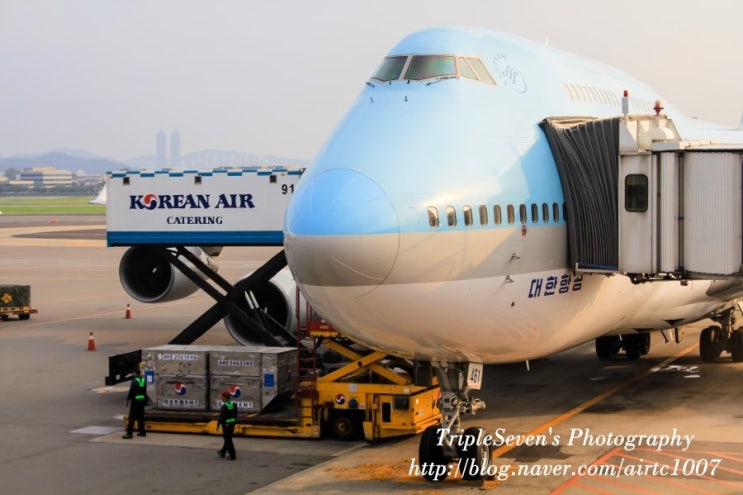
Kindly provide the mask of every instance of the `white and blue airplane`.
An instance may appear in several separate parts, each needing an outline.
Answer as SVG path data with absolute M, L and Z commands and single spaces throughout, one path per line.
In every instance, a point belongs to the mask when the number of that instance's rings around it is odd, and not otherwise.
M 554 116 L 614 117 L 620 114 L 622 95 L 628 91 L 629 113 L 649 114 L 659 98 L 685 141 L 712 139 L 722 143 L 743 143 L 743 132 L 686 118 L 649 86 L 614 68 L 510 35 L 462 27 L 438 27 L 410 34 L 392 49 L 365 85 L 354 104 L 300 180 L 285 217 L 284 246 L 289 267 L 304 297 L 333 327 L 357 341 L 394 355 L 433 363 L 442 388 L 443 429 L 452 433 L 443 444 L 435 431 L 426 431 L 421 438 L 420 461 L 443 465 L 464 454 L 489 462 L 487 447 L 472 453 L 456 452 L 456 433 L 461 433 L 459 415 L 481 407 L 467 392 L 479 384 L 483 364 L 534 360 L 595 339 L 598 356 L 607 357 L 623 349 L 632 358 L 648 352 L 650 331 L 672 329 L 710 317 L 720 324 L 702 332 L 702 358 L 713 359 L 729 349 L 736 361 L 743 356 L 742 332 L 733 328 L 731 315 L 743 290 L 740 280 L 705 280 L 639 283 L 628 275 L 578 272 L 570 262 L 568 221 L 570 211 L 552 151 L 539 122 Z

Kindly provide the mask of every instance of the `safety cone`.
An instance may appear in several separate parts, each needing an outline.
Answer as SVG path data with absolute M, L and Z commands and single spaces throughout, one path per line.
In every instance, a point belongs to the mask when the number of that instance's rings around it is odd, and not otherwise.
M 130 304 L 127 304 L 126 309 L 125 315 L 125 319 L 131 319 L 132 317 L 130 306 Z
M 96 349 L 95 340 L 93 332 L 90 332 L 88 342 L 87 350 L 90 351 L 95 351 Z

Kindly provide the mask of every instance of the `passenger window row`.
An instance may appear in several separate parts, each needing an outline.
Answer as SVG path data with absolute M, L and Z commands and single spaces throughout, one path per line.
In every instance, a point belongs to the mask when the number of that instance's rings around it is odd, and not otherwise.
M 484 205 L 478 206 L 476 215 L 472 206 L 468 205 L 463 206 L 459 215 L 455 206 L 447 206 L 444 211 L 446 226 L 451 227 L 456 227 L 460 219 L 466 227 L 474 226 L 475 216 L 482 227 L 491 224 L 489 216 L 492 212 L 492 225 L 515 225 L 517 220 L 517 213 L 514 205 L 509 204 L 504 207 L 497 204 L 490 209 Z M 545 224 L 551 222 L 556 223 L 560 221 L 561 207 L 555 202 L 550 205 L 546 203 L 539 204 L 531 203 L 528 208 L 526 204 L 518 205 L 518 223 L 524 225 L 528 223 L 534 224 L 541 223 Z M 438 207 L 430 206 L 427 210 L 429 227 L 439 228 L 441 224 Z M 564 210 L 561 216 L 565 217 Z
M 620 107 L 620 98 L 613 92 L 606 90 L 588 86 L 576 84 L 564 84 L 564 88 L 572 101 L 579 101 L 603 103 Z M 634 111 L 641 113 L 650 113 L 653 111 L 654 103 L 646 100 L 630 96 L 629 99 L 630 108 Z

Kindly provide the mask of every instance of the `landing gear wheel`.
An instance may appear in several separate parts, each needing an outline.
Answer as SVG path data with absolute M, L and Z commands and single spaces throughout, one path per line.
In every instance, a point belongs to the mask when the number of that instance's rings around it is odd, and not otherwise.
M 424 470 L 423 475 L 428 481 L 437 482 L 444 481 L 449 474 L 451 469 L 449 466 L 451 460 L 444 455 L 443 448 L 439 443 L 439 425 L 433 425 L 425 429 L 422 435 L 419 446 L 419 454 L 418 458 L 421 465 L 429 468 Z
M 491 447 L 487 441 L 481 441 L 490 437 L 488 431 L 478 427 L 470 427 L 465 430 L 463 436 L 463 441 L 469 446 L 466 451 L 462 450 L 463 445 L 457 447 L 461 462 L 460 469 L 463 480 L 475 480 L 487 478 L 491 457 Z M 474 440 L 467 440 L 470 438 Z
M 595 339 L 595 348 L 597 356 L 601 359 L 609 359 L 618 353 L 621 347 L 621 342 L 619 336 L 605 336 Z
M 651 338 L 650 333 L 640 333 L 640 354 L 644 356 L 648 354 L 650 350 L 651 344 Z
M 734 362 L 743 362 L 743 329 L 740 328 L 733 331 L 728 342 L 729 348 L 732 358 Z
M 704 329 L 700 334 L 699 349 L 700 358 L 706 362 L 714 362 L 720 355 L 722 350 L 719 344 L 719 336 L 722 332 L 722 328 L 718 326 L 711 326 Z
M 641 334 L 627 334 L 622 336 L 622 344 L 624 348 L 627 358 L 633 360 L 639 359 L 642 354 L 642 347 L 643 343 Z

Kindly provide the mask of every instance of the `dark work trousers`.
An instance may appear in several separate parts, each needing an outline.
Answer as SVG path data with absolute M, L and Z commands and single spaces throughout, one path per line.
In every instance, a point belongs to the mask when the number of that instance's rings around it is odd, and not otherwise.
M 138 431 L 140 435 L 145 435 L 145 422 L 144 417 L 146 401 L 142 400 L 141 401 L 135 400 L 130 402 L 130 407 L 126 431 L 130 435 L 132 434 L 134 421 L 137 421 L 138 425 Z
M 222 430 L 223 442 L 223 446 L 221 450 L 222 453 L 228 453 L 232 459 L 236 459 L 236 455 L 235 448 L 233 442 L 233 436 L 235 427 L 235 423 L 230 423 L 223 425 Z

